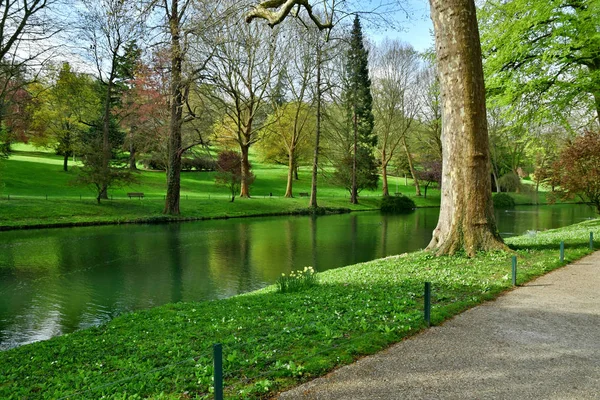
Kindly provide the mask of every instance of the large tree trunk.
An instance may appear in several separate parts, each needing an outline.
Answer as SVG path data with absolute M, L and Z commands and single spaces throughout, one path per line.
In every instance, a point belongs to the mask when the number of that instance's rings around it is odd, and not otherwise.
M 249 150 L 249 145 L 245 144 L 240 144 L 241 156 L 242 154 L 241 172 L 240 197 L 243 198 L 250 198 L 249 185 L 248 179 L 250 176 Z
M 63 160 L 63 170 L 64 172 L 68 172 L 68 162 L 70 154 L 68 154 L 70 153 L 65 151 L 64 153 Z
M 167 187 L 165 206 L 163 213 L 166 214 L 176 215 L 180 214 L 180 184 L 181 162 L 181 145 L 182 141 L 181 134 L 182 108 L 183 101 L 182 86 L 182 60 L 183 56 L 180 41 L 180 26 L 178 4 L 178 0 L 171 0 L 171 14 L 169 20 L 171 39 L 171 110 L 169 131 L 168 148 Z
M 489 169 L 489 155 L 485 100 L 485 92 L 481 59 L 481 52 L 474 0 L 430 0 L 432 18 L 434 27 L 442 103 L 442 132 L 443 156 L 442 194 L 439 220 L 428 249 L 439 255 L 450 254 L 463 250 L 471 257 L 478 251 L 507 249 L 497 231 L 493 210 Z
M 415 191 L 416 196 L 421 196 L 421 193 L 419 181 L 414 166 L 414 162 L 411 154 L 408 147 L 405 136 L 403 136 L 402 139 L 403 146 L 408 161 L 409 167 L 409 169 L 415 185 Z
M 295 150 L 293 146 L 288 150 L 288 173 L 286 189 L 285 196 L 283 197 L 289 198 L 293 197 L 293 183 L 295 167 L 294 154 Z
M 322 63 L 321 44 L 317 43 L 317 55 L 316 59 L 317 67 L 317 78 L 316 76 L 317 96 L 316 126 L 315 141 L 314 154 L 312 171 L 311 192 L 309 204 L 309 207 L 315 208 L 318 207 L 317 200 L 317 186 L 318 164 L 321 129 L 322 110 L 321 112 L 322 102 L 321 73 Z
M 357 172 L 357 164 L 358 142 L 358 124 L 356 110 L 356 106 L 354 106 L 353 117 L 353 136 L 354 140 L 353 147 L 353 157 L 352 176 L 351 193 L 350 204 L 358 204 Z
M 116 63 L 116 57 L 113 55 L 112 67 L 107 84 L 106 94 L 103 113 L 103 144 L 102 173 L 105 178 L 99 190 L 98 197 L 98 202 L 102 199 L 108 199 L 108 181 L 111 153 L 111 149 L 109 137 L 110 129 L 110 117 L 112 93 L 115 75 Z
M 385 196 L 389 196 L 388 178 L 387 173 L 387 164 L 386 162 L 382 162 L 382 195 Z
M 130 143 L 130 148 L 129 165 L 129 169 L 132 170 L 137 170 L 136 159 L 136 153 L 137 153 L 135 145 L 133 143 Z

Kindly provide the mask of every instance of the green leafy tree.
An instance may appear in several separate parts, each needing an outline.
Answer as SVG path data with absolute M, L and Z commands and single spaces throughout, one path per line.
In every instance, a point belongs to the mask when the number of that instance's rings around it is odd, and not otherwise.
M 511 1 L 485 0 L 478 11 L 488 95 L 500 99 L 504 104 L 521 107 L 525 105 L 539 117 L 567 122 L 567 116 L 573 111 L 589 110 L 600 119 L 600 44 L 599 27 L 600 3 L 595 0 L 515 0 Z
M 110 162 L 107 170 L 105 163 L 105 157 L 104 152 L 105 146 L 104 135 L 105 123 L 103 117 L 93 122 L 90 126 L 88 130 L 81 135 L 81 149 L 83 165 L 76 180 L 77 183 L 87 185 L 93 187 L 96 192 L 96 199 L 99 204 L 103 196 L 108 188 L 117 186 L 123 183 L 130 183 L 135 181 L 135 177 L 127 167 L 127 163 L 117 159 L 117 151 L 122 148 L 124 142 L 125 136 L 124 132 L 120 130 L 118 125 L 114 118 L 110 118 L 109 129 Z
M 339 162 L 333 175 L 333 182 L 338 185 L 343 186 L 352 195 L 356 189 L 357 196 L 363 189 L 376 190 L 378 186 L 379 178 L 379 165 L 375 159 L 371 154 L 366 154 L 370 151 L 363 147 L 359 147 L 356 159 L 356 163 L 353 155 L 348 155 Z
M 375 165 L 373 150 L 377 143 L 377 137 L 374 131 L 373 99 L 371 92 L 371 82 L 368 63 L 369 54 L 364 46 L 362 28 L 358 15 L 356 14 L 350 36 L 350 41 L 346 56 L 346 74 L 342 96 L 347 115 L 347 128 L 353 138 L 352 159 L 353 164 L 352 175 L 351 203 L 357 204 L 358 186 L 358 164 L 367 165 Z M 372 160 L 358 160 L 359 156 L 370 158 Z M 345 168 L 344 164 L 346 160 L 345 157 L 340 168 Z
M 311 154 L 312 146 L 310 139 L 314 130 L 315 120 L 313 111 L 307 104 L 301 103 L 287 103 L 276 109 L 273 114 L 268 117 L 263 139 L 258 144 L 258 148 L 265 159 L 288 166 L 288 176 L 285 197 L 292 197 L 293 179 L 300 162 L 308 160 Z
M 73 156 L 80 134 L 89 128 L 89 124 L 100 112 L 101 102 L 93 80 L 89 75 L 78 73 L 72 70 L 70 64 L 65 62 L 57 73 L 53 84 L 48 88 L 38 85 L 37 101 L 40 105 L 33 113 L 30 133 L 32 142 L 36 145 L 54 147 L 58 155 L 63 155 L 63 170 L 67 172 L 69 157 Z

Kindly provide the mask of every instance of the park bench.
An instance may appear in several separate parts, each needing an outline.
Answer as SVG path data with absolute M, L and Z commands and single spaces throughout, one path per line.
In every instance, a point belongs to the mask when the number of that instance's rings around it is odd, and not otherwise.
M 300 192 L 299 195 L 301 197 L 309 197 L 309 193 L 307 192 Z
M 127 193 L 127 195 L 130 199 L 134 197 L 139 198 L 144 198 L 144 193 L 138 192 L 129 192 L 131 193 Z

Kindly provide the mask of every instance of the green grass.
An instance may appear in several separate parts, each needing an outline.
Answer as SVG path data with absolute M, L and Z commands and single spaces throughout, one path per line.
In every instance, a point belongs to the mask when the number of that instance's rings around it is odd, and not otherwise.
M 96 205 L 95 194 L 90 188 L 72 185 L 79 167 L 71 167 L 69 172 L 62 172 L 62 158 L 48 151 L 23 144 L 14 146 L 15 152 L 8 161 L 0 161 L 0 229 L 10 229 L 18 227 L 62 226 L 72 224 L 117 223 L 228 217 L 299 213 L 307 211 L 308 199 L 298 197 L 299 192 L 310 192 L 311 178 L 310 167 L 300 168 L 299 180 L 294 182 L 295 199 L 283 199 L 287 177 L 287 167 L 261 163 L 253 156 L 253 170 L 257 178 L 251 189 L 252 199 L 237 199 L 231 204 L 227 190 L 214 184 L 214 172 L 183 172 L 181 180 L 181 216 L 167 218 L 162 215 L 166 183 L 165 172 L 140 171 L 137 184 L 109 189 L 111 200 Z M 328 178 L 333 170 L 325 168 L 319 178 L 318 198 L 319 206 L 334 209 L 370 210 L 379 208 L 381 189 L 360 192 L 359 205 L 350 205 L 347 191 L 332 184 Z M 440 190 L 429 189 L 427 198 L 415 197 L 411 179 L 389 177 L 390 192 L 398 191 L 414 200 L 418 207 L 437 207 L 440 202 Z M 518 204 L 546 204 L 546 192 L 511 194 Z M 145 199 L 127 199 L 127 192 L 144 192 Z
M 13 227 L 61 225 L 69 224 L 118 223 L 141 221 L 156 221 L 166 219 L 162 214 L 166 184 L 165 172 L 141 171 L 138 175 L 138 183 L 130 186 L 114 188 L 109 191 L 112 200 L 96 205 L 95 194 L 90 188 L 72 185 L 78 167 L 70 168 L 69 172 L 62 172 L 62 161 L 60 157 L 33 149 L 22 144 L 8 161 L 4 161 L 0 173 L 0 227 L 8 228 Z M 310 192 L 311 173 L 309 168 L 302 168 L 299 173 L 299 180 L 294 183 L 295 198 L 287 199 L 283 198 L 287 176 L 286 167 L 263 164 L 254 160 L 254 172 L 257 178 L 251 189 L 252 199 L 237 199 L 231 204 L 227 190 L 214 184 L 214 172 L 183 172 L 181 182 L 181 216 L 174 220 L 296 213 L 306 211 L 309 199 L 297 197 L 299 192 Z M 357 210 L 370 210 L 379 208 L 380 191 L 362 191 L 359 205 L 350 205 L 347 190 L 331 184 L 326 175 L 320 175 L 318 196 L 320 207 Z M 420 206 L 439 206 L 439 191 L 431 191 L 427 199 L 414 198 Z M 127 192 L 143 192 L 146 196 L 143 200 L 126 198 Z M 414 197 L 414 189 L 410 186 L 399 185 L 400 190 Z M 399 183 L 404 183 L 404 179 L 398 179 Z M 395 184 L 394 177 L 390 181 Z
M 245 295 L 218 301 L 172 304 L 120 316 L 105 325 L 21 347 L 0 353 L 0 398 L 12 399 L 35 398 L 49 399 L 146 398 L 160 399 L 211 398 L 212 344 L 223 343 L 226 398 L 263 398 L 351 362 L 359 357 L 376 352 L 425 328 L 422 316 L 423 298 L 423 282 L 430 281 L 433 287 L 432 323 L 436 324 L 511 288 L 511 256 L 517 254 L 519 261 L 519 284 L 562 266 L 558 258 L 559 241 L 566 242 L 566 263 L 589 253 L 588 236 L 591 230 L 598 236 L 600 220 L 593 220 L 561 229 L 507 239 L 515 253 L 498 252 L 481 254 L 473 258 L 458 256 L 436 258 L 425 252 L 396 256 L 319 273 L 317 285 L 299 292 L 282 294 L 273 286 Z

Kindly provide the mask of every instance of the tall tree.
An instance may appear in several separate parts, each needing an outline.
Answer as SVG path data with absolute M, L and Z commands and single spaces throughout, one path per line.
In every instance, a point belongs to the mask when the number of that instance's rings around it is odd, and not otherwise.
M 438 254 L 452 254 L 462 250 L 470 256 L 475 256 L 476 252 L 506 248 L 497 231 L 493 210 L 489 169 L 489 147 L 486 117 L 485 92 L 475 5 L 473 0 L 430 0 L 432 21 L 434 25 L 438 73 L 442 100 L 442 133 L 443 155 L 442 197 L 439 220 L 428 249 Z
M 305 158 L 310 145 L 308 140 L 312 135 L 315 125 L 313 104 L 310 88 L 314 82 L 313 78 L 315 71 L 313 43 L 315 38 L 312 32 L 306 32 L 306 28 L 299 23 L 288 25 L 287 31 L 282 33 L 295 36 L 299 38 L 295 43 L 287 48 L 280 48 L 283 57 L 288 60 L 280 72 L 277 87 L 281 93 L 284 87 L 288 100 L 281 94 L 273 101 L 277 106 L 266 127 L 267 134 L 260 147 L 271 144 L 270 148 L 277 147 L 284 150 L 288 167 L 288 176 L 285 197 L 293 197 L 293 181 L 301 158 Z
M 378 143 L 377 150 L 381 161 L 382 191 L 383 196 L 389 196 L 388 179 L 388 166 L 398 151 L 403 148 L 409 164 L 409 169 L 415 182 L 416 194 L 420 195 L 419 181 L 415 171 L 413 156 L 409 149 L 407 136 L 416 131 L 418 111 L 417 92 L 417 80 L 419 69 L 419 57 L 417 52 L 410 46 L 397 41 L 386 41 L 385 41 L 375 49 L 373 76 L 373 90 L 375 122 L 375 132 L 378 137 Z
M 356 15 L 350 35 L 349 44 L 346 56 L 346 77 L 342 95 L 347 114 L 348 129 L 351 129 L 353 139 L 352 158 L 353 163 L 352 174 L 352 186 L 350 203 L 354 204 L 358 203 L 357 169 L 359 164 L 358 160 L 359 154 L 364 157 L 373 157 L 372 151 L 377 142 L 377 137 L 374 133 L 374 116 L 372 110 L 373 100 L 371 92 L 371 80 L 369 75 L 368 52 L 364 46 L 362 28 L 358 15 Z M 369 162 L 361 161 L 360 165 L 369 165 Z M 359 146 L 366 150 L 359 153 Z
M 487 85 L 489 94 L 505 104 L 520 107 L 527 105 L 529 111 L 550 120 L 561 120 L 566 123 L 565 116 L 573 110 L 585 109 L 600 122 L 600 40 L 598 33 L 600 26 L 600 4 L 595 0 L 515 0 L 511 1 L 487 0 L 482 3 L 478 14 L 480 18 Z
M 120 76 L 130 63 L 129 60 L 131 56 L 126 53 L 128 46 L 140 36 L 142 24 L 142 16 L 131 2 L 124 2 L 120 0 L 84 0 L 85 10 L 83 10 L 81 31 L 90 44 L 89 50 L 97 69 L 99 79 L 104 89 L 104 96 L 102 114 L 102 170 L 97 174 L 105 174 L 107 178 L 104 183 L 110 182 L 109 176 L 118 172 L 111 171 L 110 162 L 112 152 L 110 140 L 111 123 L 113 107 L 121 102 L 118 84 Z M 104 199 L 108 198 L 108 186 L 100 186 L 98 197 Z
M 222 139 L 235 142 L 239 147 L 242 158 L 242 178 L 240 192 L 240 198 L 250 198 L 249 182 L 251 177 L 249 158 L 249 148 L 258 141 L 266 121 L 266 108 L 274 83 L 272 78 L 278 69 L 279 60 L 276 56 L 278 29 L 272 30 L 264 26 L 244 24 L 239 14 L 231 13 L 218 33 L 219 38 L 214 55 L 209 63 L 210 79 L 218 89 L 213 98 L 216 105 L 224 112 L 225 116 L 221 131 Z
M 442 133 L 443 153 L 442 202 L 439 221 L 428 248 L 438 254 L 450 254 L 462 250 L 472 256 L 478 251 L 506 248 L 496 229 L 490 188 L 488 139 L 485 106 L 485 93 L 479 36 L 474 0 L 430 0 L 431 14 L 434 26 L 442 103 L 443 124 Z M 256 8 L 249 17 L 266 19 L 271 24 L 281 23 L 292 9 L 281 8 L 277 12 L 269 8 L 299 4 L 299 0 L 261 2 L 262 9 Z

